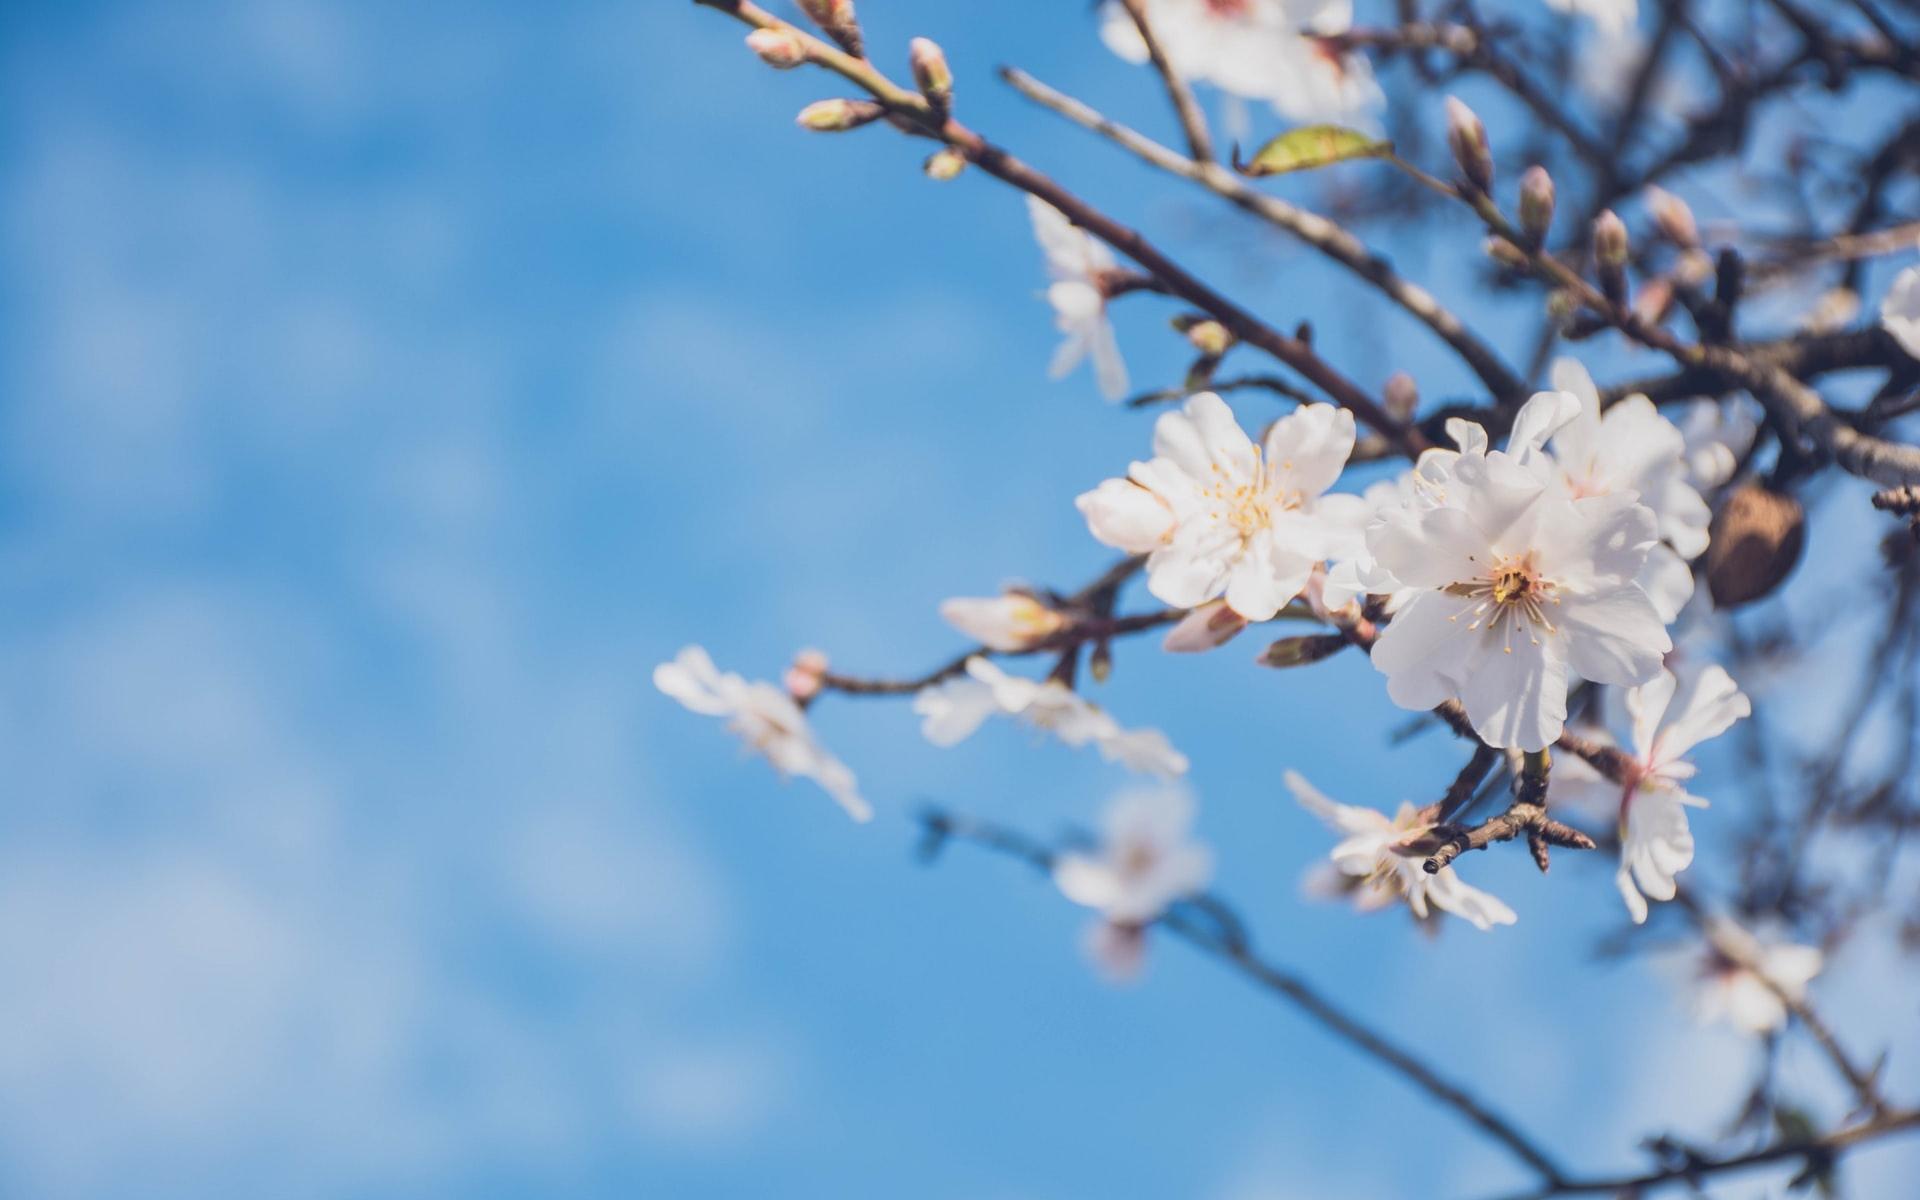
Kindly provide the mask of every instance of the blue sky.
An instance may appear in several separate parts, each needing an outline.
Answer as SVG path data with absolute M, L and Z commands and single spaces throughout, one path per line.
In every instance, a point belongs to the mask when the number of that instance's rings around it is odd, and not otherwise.
M 1050 386 L 1042 269 L 1017 198 L 980 177 L 938 187 L 917 173 L 923 150 L 885 133 L 807 138 L 790 114 L 831 87 L 757 65 L 730 24 L 682 3 L 208 3 L 10 4 L 0 19 L 0 753 L 0 1191 L 22 1195 L 857 1197 L 1018 1200 L 1181 1195 L 1225 1200 L 1479 1192 L 1517 1181 L 1510 1166 L 1414 1093 L 1181 946 L 1158 946 L 1143 984 L 1108 988 L 1078 953 L 1084 917 L 1009 863 L 957 851 L 932 870 L 912 862 L 912 805 L 939 799 L 1047 832 L 1091 821 L 1125 776 L 1094 758 L 996 728 L 952 751 L 922 744 L 904 704 L 823 703 L 818 722 L 881 812 L 859 829 L 651 689 L 650 667 L 698 640 L 727 668 L 771 676 L 804 644 L 851 670 L 912 670 L 960 647 L 933 605 L 1016 577 L 1069 586 L 1104 566 L 1070 499 L 1145 448 L 1150 417 L 1102 407 L 1085 376 Z M 1139 644 L 1099 695 L 1126 723 L 1162 726 L 1189 755 L 1222 880 L 1271 950 L 1404 1039 L 1419 1039 L 1584 1167 L 1627 1165 L 1645 1128 L 1714 1129 L 1754 1063 L 1737 1039 L 1690 1030 L 1661 974 L 1642 961 L 1594 967 L 1592 943 L 1623 921 L 1605 870 L 1572 862 L 1542 881 L 1518 854 L 1483 855 L 1468 871 L 1523 913 L 1516 929 L 1422 940 L 1397 916 L 1366 920 L 1300 899 L 1296 883 L 1327 841 L 1277 786 L 1288 765 L 1355 803 L 1429 796 L 1456 766 L 1457 749 L 1428 738 L 1386 754 L 1378 730 L 1398 721 L 1361 661 L 1283 675 L 1248 670 L 1249 647 L 1173 662 Z M 1082 5 L 875 3 L 863 5 L 877 46 L 931 33 L 949 49 L 967 114 L 1073 185 L 1100 191 L 1280 323 L 1311 315 L 1324 345 L 1371 387 L 1402 366 L 1438 396 L 1468 384 L 1415 330 L 1273 236 L 1182 194 L 1007 95 L 989 69 L 1010 60 L 1156 131 L 1167 124 L 1144 79 L 1100 49 Z M 1136 379 L 1174 379 L 1181 348 L 1150 301 L 1118 318 Z M 1451 298 L 1470 291 L 1461 260 L 1409 235 L 1397 261 Z M 1836 968 L 1835 1004 L 1889 1033 L 1912 1014 L 1875 1014 L 1867 955 Z M 1920 1161 L 1911 1146 L 1860 1157 L 1860 1195 L 1887 1195 Z M 1514 1012 L 1528 1019 L 1470 1059 L 1447 1047 Z M 1790 1051 L 1783 1067 L 1803 1095 L 1831 1098 L 1817 1061 Z M 1523 310 L 1475 309 L 1512 332 Z

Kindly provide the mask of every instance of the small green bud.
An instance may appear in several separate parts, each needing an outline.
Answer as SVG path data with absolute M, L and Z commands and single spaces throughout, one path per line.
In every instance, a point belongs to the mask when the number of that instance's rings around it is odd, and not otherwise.
M 1256 661 L 1260 665 L 1277 668 L 1285 668 L 1311 664 L 1329 657 L 1351 644 L 1343 634 L 1316 634 L 1282 638 L 1269 645 Z
M 854 129 L 881 118 L 885 113 L 884 107 L 874 101 L 842 99 L 830 99 L 816 102 L 805 107 L 797 117 L 797 123 L 803 128 L 819 132 L 840 132 Z
M 967 160 L 960 152 L 951 147 L 944 147 L 930 156 L 923 165 L 924 173 L 931 179 L 944 182 L 957 177 L 967 165 Z
M 953 89 L 953 77 L 944 53 L 936 43 L 926 38 L 915 38 L 910 42 L 909 61 L 916 85 L 930 103 L 942 107 L 950 102 Z

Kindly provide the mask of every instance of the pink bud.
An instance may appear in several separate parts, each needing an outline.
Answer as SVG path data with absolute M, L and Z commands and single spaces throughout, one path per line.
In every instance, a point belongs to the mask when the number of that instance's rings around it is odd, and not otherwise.
M 806 53 L 803 44 L 795 35 L 785 30 L 767 29 L 757 29 L 747 36 L 746 44 L 762 61 L 777 69 L 790 69 L 806 62 Z
M 1472 110 L 1456 97 L 1448 96 L 1446 102 L 1448 121 L 1448 144 L 1462 173 L 1468 182 L 1483 193 L 1491 188 L 1493 176 L 1493 161 L 1484 124 Z

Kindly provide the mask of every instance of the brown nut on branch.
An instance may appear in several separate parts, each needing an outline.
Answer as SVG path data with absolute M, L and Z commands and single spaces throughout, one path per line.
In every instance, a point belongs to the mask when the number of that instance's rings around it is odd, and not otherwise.
M 1805 513 L 1797 499 L 1755 483 L 1736 489 L 1713 519 L 1705 568 L 1709 590 L 1716 608 L 1726 609 L 1748 604 L 1775 591 L 1797 565 L 1805 546 Z

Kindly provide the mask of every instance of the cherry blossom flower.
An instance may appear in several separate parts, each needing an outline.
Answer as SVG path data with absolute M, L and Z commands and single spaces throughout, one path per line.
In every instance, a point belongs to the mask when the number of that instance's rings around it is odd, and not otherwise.
M 1145 0 L 1146 16 L 1173 71 L 1186 80 L 1210 83 L 1232 96 L 1271 103 L 1280 114 L 1294 121 L 1368 122 L 1384 100 L 1365 55 L 1340 53 L 1322 38 L 1346 32 L 1352 25 L 1351 0 Z M 1121 4 L 1110 2 L 1102 7 L 1101 38 L 1113 52 L 1130 63 L 1146 63 L 1150 55 L 1131 16 Z
M 1824 957 L 1818 948 L 1759 937 L 1727 920 L 1716 918 L 1709 928 L 1709 943 L 1703 957 L 1694 962 L 1691 980 L 1691 1009 L 1701 1024 L 1725 1022 L 1753 1036 L 1769 1035 L 1783 1027 L 1790 1009 L 1774 988 L 1799 1002 L 1805 995 L 1807 986 L 1824 967 Z
M 1895 277 L 1881 303 L 1880 323 L 1910 357 L 1920 360 L 1920 265 L 1905 268 Z
M 1427 920 L 1435 909 L 1457 915 L 1482 930 L 1515 923 L 1517 916 L 1498 898 L 1464 883 L 1450 865 L 1431 875 L 1423 867 L 1429 852 L 1413 848 L 1433 830 L 1412 805 L 1404 802 L 1394 817 L 1373 809 L 1339 804 L 1321 793 L 1299 774 L 1289 769 L 1282 778 L 1299 803 L 1344 838 L 1329 853 L 1333 865 L 1341 874 L 1358 883 L 1352 894 L 1355 905 L 1362 911 L 1374 911 L 1403 898 L 1418 919 Z
M 1188 762 L 1157 729 L 1123 730 L 1111 716 L 1057 679 L 1033 680 L 1007 673 L 984 657 L 973 657 L 966 662 L 966 673 L 922 689 L 914 696 L 913 711 L 922 718 L 922 733 L 937 746 L 950 747 L 971 736 L 988 717 L 998 714 L 1013 716 L 1050 733 L 1069 746 L 1095 745 L 1106 759 L 1136 772 L 1171 778 L 1186 773 Z
M 750 748 L 766 756 L 783 776 L 800 776 L 816 781 L 855 821 L 866 822 L 873 812 L 858 792 L 855 777 L 849 768 L 819 745 L 801 707 L 781 688 L 763 681 L 748 681 L 736 674 L 719 672 L 704 648 L 689 645 L 671 661 L 657 666 L 652 675 L 656 687 L 691 711 L 726 719 L 728 728 L 743 738 Z
M 939 607 L 940 616 L 957 630 L 995 651 L 1014 652 L 1028 649 L 1065 627 L 1066 617 L 1025 591 L 1011 589 L 996 598 L 957 597 L 946 600 Z
M 1699 400 L 1690 404 L 1679 426 L 1683 437 L 1688 478 L 1695 488 L 1703 492 L 1723 485 L 1732 479 L 1741 458 L 1753 444 L 1759 425 L 1748 403 L 1737 397 L 1729 401 Z
M 1719 735 L 1752 712 L 1750 702 L 1722 667 L 1712 663 L 1680 677 L 1667 671 L 1625 694 L 1632 758 L 1629 779 L 1620 784 L 1606 778 L 1583 760 L 1569 754 L 1556 763 L 1549 779 L 1549 801 L 1617 819 L 1622 853 L 1615 881 L 1635 924 L 1644 923 L 1648 915 L 1647 898 L 1670 901 L 1676 894 L 1676 876 L 1693 861 L 1694 843 L 1685 809 L 1708 804 L 1684 790 L 1697 768 L 1685 756 L 1697 745 Z
M 1096 852 L 1064 852 L 1054 861 L 1053 878 L 1063 894 L 1075 903 L 1097 910 L 1102 918 L 1089 943 L 1094 955 L 1111 974 L 1126 977 L 1138 971 L 1143 928 L 1161 916 L 1172 903 L 1203 890 L 1212 878 L 1212 852 L 1190 837 L 1195 805 L 1185 789 L 1168 787 L 1125 792 L 1110 805 L 1103 820 L 1103 837 Z
M 1075 225 L 1061 212 L 1037 198 L 1027 198 L 1036 239 L 1044 252 L 1048 274 L 1052 281 L 1046 294 L 1055 314 L 1056 326 L 1064 338 L 1050 362 L 1049 378 L 1063 378 L 1085 359 L 1090 359 L 1101 395 L 1111 401 L 1125 396 L 1129 380 L 1106 309 L 1105 279 L 1116 269 L 1116 260 L 1107 246 Z
M 1425 710 L 1457 696 L 1477 732 L 1490 746 L 1535 751 L 1547 747 L 1563 730 L 1568 672 L 1596 682 L 1630 686 L 1652 679 L 1671 643 L 1658 612 L 1637 581 L 1657 532 L 1654 515 L 1629 492 L 1573 499 L 1553 480 L 1535 450 L 1544 412 L 1565 411 L 1572 397 L 1549 393 L 1545 402 L 1523 407 L 1510 447 L 1519 452 L 1480 450 L 1485 438 L 1461 432 L 1466 449 L 1451 459 L 1434 458 L 1437 499 L 1389 511 L 1367 528 L 1368 548 L 1382 573 L 1413 592 L 1372 649 L 1373 665 L 1387 675 L 1389 696 L 1403 707 Z
M 1597 390 L 1583 365 L 1568 357 L 1555 362 L 1552 372 L 1553 387 L 1579 400 L 1577 413 L 1554 431 L 1550 440 L 1551 455 L 1568 490 L 1577 498 L 1631 492 L 1653 512 L 1660 541 L 1652 546 L 1639 580 L 1665 622 L 1672 622 L 1694 593 L 1694 581 L 1687 561 L 1706 552 L 1712 511 L 1688 477 L 1686 436 L 1643 395 L 1627 396 L 1602 412 Z
M 1266 621 L 1303 591 L 1315 566 L 1321 562 L 1338 527 L 1352 525 L 1364 503 L 1356 496 L 1324 494 L 1338 477 L 1352 450 L 1356 430 L 1351 413 L 1327 404 L 1306 404 L 1274 422 L 1259 448 L 1244 434 L 1226 403 L 1213 393 L 1200 393 L 1156 422 L 1153 460 L 1133 463 L 1126 478 L 1109 480 L 1076 500 L 1095 538 L 1130 553 L 1148 553 L 1148 588 L 1157 598 L 1178 608 L 1193 608 L 1223 595 L 1231 609 L 1249 621 Z

